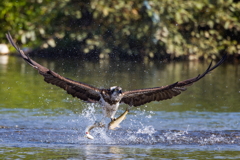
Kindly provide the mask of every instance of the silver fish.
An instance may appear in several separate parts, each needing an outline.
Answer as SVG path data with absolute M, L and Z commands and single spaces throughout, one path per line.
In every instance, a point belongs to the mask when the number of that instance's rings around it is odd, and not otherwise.
M 109 123 L 108 128 L 110 130 L 115 130 L 115 128 L 119 128 L 120 126 L 119 125 L 125 118 L 126 120 L 126 115 L 128 114 L 130 109 L 129 108 L 128 106 L 123 114 L 122 114 L 117 118 L 113 120 Z
M 105 125 L 100 122 L 95 122 L 93 125 L 89 126 L 85 129 L 85 137 L 87 137 L 89 139 L 93 139 L 95 138 L 91 135 L 90 134 L 90 130 L 91 130 L 96 127 L 104 127 Z

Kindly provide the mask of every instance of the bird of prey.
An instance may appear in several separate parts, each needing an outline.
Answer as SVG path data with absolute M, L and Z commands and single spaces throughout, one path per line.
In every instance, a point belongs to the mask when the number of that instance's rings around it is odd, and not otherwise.
M 8 40 L 11 44 L 20 54 L 23 59 L 30 65 L 34 68 L 44 77 L 44 81 L 53 85 L 55 85 L 67 91 L 67 93 L 82 100 L 86 102 L 95 103 L 99 103 L 102 108 L 104 116 L 105 117 L 111 118 L 112 122 L 115 118 L 115 114 L 118 110 L 119 104 L 124 103 L 130 106 L 136 107 L 148 103 L 152 101 L 159 101 L 163 100 L 170 99 L 180 94 L 187 89 L 186 87 L 191 85 L 201 79 L 207 74 L 223 63 L 227 56 L 225 54 L 220 61 L 213 66 L 212 65 L 212 61 L 209 66 L 204 73 L 200 74 L 196 77 L 174 83 L 169 85 L 158 87 L 151 88 L 139 89 L 128 91 L 122 91 L 122 88 L 118 86 L 114 86 L 107 89 L 102 89 L 94 87 L 88 84 L 76 81 L 66 78 L 47 68 L 39 64 L 33 60 L 22 51 L 14 42 L 9 32 L 6 36 Z

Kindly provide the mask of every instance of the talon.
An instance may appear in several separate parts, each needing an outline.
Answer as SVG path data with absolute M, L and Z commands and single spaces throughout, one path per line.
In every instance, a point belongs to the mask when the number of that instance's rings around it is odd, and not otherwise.
M 95 121 L 94 126 L 97 127 L 104 127 L 105 125 L 105 124 L 101 122 Z
M 105 127 L 105 124 L 101 122 L 100 122 L 98 127 Z
M 114 121 L 118 118 L 113 117 L 115 118 L 111 118 L 111 121 Z
M 100 122 L 96 121 L 95 122 L 93 125 L 95 126 L 98 126 Z

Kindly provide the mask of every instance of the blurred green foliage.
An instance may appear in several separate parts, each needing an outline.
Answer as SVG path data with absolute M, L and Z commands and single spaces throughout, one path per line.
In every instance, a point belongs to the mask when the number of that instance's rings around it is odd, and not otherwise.
M 106 58 L 119 58 L 150 59 L 166 57 L 171 59 L 183 56 L 195 58 L 212 56 L 217 57 L 224 53 L 235 55 L 240 55 L 240 2 L 232 0 L 219 0 L 215 1 L 209 0 L 181 0 L 177 1 L 171 0 L 153 0 L 149 1 L 137 0 L 133 1 L 125 0 L 118 1 L 106 0 L 66 0 L 62 1 L 38 0 L 20 0 L 16 1 L 10 0 L 0 2 L 0 10 L 1 38 L 3 42 L 7 43 L 4 33 L 10 31 L 14 38 L 18 39 L 24 44 L 40 46 L 41 50 L 52 55 L 56 54 L 73 55 L 82 55 L 87 57 Z

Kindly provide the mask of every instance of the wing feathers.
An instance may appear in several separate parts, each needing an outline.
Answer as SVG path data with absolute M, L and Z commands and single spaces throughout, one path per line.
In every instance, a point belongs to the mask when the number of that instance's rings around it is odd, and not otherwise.
M 66 78 L 56 73 L 41 65 L 34 61 L 21 50 L 14 42 L 9 32 L 6 36 L 8 40 L 11 44 L 20 54 L 23 59 L 29 64 L 33 67 L 38 70 L 39 74 L 40 74 L 44 77 L 44 81 L 51 84 L 55 85 L 67 91 L 67 93 L 73 95 L 71 96 L 76 97 L 82 100 L 91 102 L 91 103 L 99 101 L 100 97 L 100 89 L 94 87 L 89 85 Z
M 180 93 L 188 89 L 186 87 L 191 85 L 195 82 L 196 82 L 202 78 L 207 74 L 223 63 L 227 56 L 228 55 L 224 55 L 220 61 L 215 65 L 212 68 L 212 61 L 206 71 L 202 74 L 200 74 L 197 76 L 193 78 L 188 79 L 183 81 L 177 82 L 170 85 L 159 87 L 143 89 L 129 91 L 123 92 L 123 96 L 124 95 L 121 101 L 121 103 L 124 103 L 133 106 L 139 106 L 148 103 L 152 101 L 159 101 L 174 98 L 172 97 L 179 95 Z
M 191 85 L 199 80 L 223 63 L 227 56 L 228 55 L 224 55 L 218 63 L 212 67 L 212 61 L 204 73 L 192 78 L 182 81 L 174 83 L 170 85 L 159 87 L 135 90 L 123 92 L 123 97 L 121 102 L 132 106 L 139 106 L 152 101 L 159 101 L 169 99 L 180 94 L 187 89 L 186 87 Z M 74 97 L 78 97 L 82 100 L 90 102 L 96 102 L 100 100 L 100 94 L 101 90 L 92 86 L 63 77 L 58 74 L 39 64 L 26 55 L 24 53 L 14 42 L 9 32 L 6 36 L 9 41 L 13 47 L 17 50 L 25 61 L 33 67 L 38 70 L 39 73 L 43 76 L 45 81 L 54 85 L 60 87 L 65 90 Z

